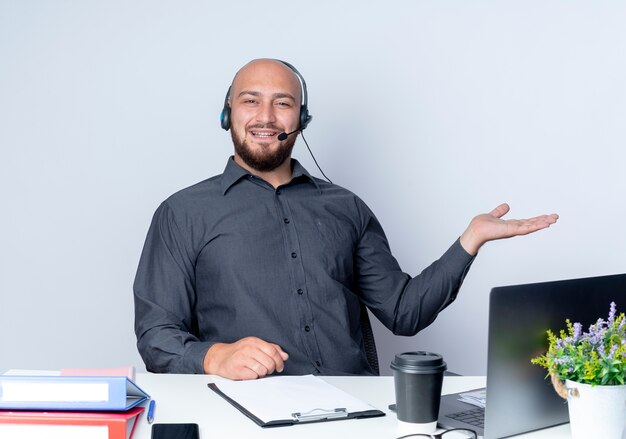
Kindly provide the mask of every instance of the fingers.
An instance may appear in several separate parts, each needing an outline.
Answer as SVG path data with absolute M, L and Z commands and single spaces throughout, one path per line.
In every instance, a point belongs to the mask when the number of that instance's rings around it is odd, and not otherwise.
M 276 372 L 282 372 L 284 368 L 284 363 L 288 358 L 288 354 L 284 352 L 280 346 L 255 337 L 247 337 L 233 343 L 218 343 L 211 347 L 205 357 L 205 372 L 222 376 L 227 378 L 241 380 L 254 379 L 266 376 Z
M 510 225 L 515 225 L 520 229 L 526 231 L 524 234 L 539 230 L 548 227 L 556 222 L 559 217 L 557 214 L 551 214 L 549 215 L 546 214 L 538 216 L 532 218 L 516 220 L 505 220 Z M 502 203 L 489 213 L 490 216 L 500 219 L 510 211 L 510 206 L 506 203 Z M 523 233 L 515 233 L 519 235 Z
M 282 372 L 284 369 L 284 362 L 289 356 L 284 352 L 280 346 L 272 343 L 268 343 L 259 339 L 253 339 L 252 343 L 254 343 L 249 357 L 250 363 L 248 367 L 258 375 L 259 378 L 276 372 Z
M 541 215 L 536 217 L 518 220 L 507 220 L 506 222 L 509 227 L 507 234 L 511 236 L 524 235 L 532 233 L 549 227 L 558 220 L 558 214 L 552 214 L 550 215 Z
M 553 224 L 557 222 L 559 218 L 559 215 L 557 214 L 551 214 L 549 215 L 544 215 L 542 216 L 543 220 L 544 220 L 550 224 Z
M 508 204 L 506 203 L 502 203 L 490 212 L 490 215 L 497 217 L 495 218 L 500 218 L 509 212 L 510 208 Z
M 265 353 L 271 356 L 274 362 L 276 372 L 282 372 L 284 369 L 284 363 L 289 357 L 287 353 L 283 351 L 281 347 L 276 344 L 271 343 L 269 344 L 272 348 L 269 353 L 266 349 Z
M 262 372 L 256 372 L 251 366 L 250 368 L 246 367 L 243 367 L 238 369 L 234 369 L 230 372 L 226 372 L 222 375 L 221 373 L 220 375 L 233 380 L 253 380 L 265 376 L 260 373 Z
M 559 218 L 558 214 L 552 213 L 554 214 L 545 214 L 537 216 L 532 218 L 517 220 L 518 221 L 527 223 L 532 222 L 544 222 L 548 224 L 552 224 L 556 222 Z M 489 215 L 494 216 L 497 218 L 500 218 L 505 215 L 510 211 L 510 206 L 506 203 L 502 203 L 490 212 Z

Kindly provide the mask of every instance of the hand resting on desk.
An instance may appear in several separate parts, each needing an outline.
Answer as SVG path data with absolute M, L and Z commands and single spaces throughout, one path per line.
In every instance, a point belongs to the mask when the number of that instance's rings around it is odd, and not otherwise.
M 282 372 L 284 368 L 284 363 L 289 357 L 279 345 L 267 342 L 256 337 L 247 337 L 232 343 L 215 343 L 207 352 L 204 359 L 204 373 L 218 375 L 229 379 L 242 380 L 257 379 L 276 372 Z

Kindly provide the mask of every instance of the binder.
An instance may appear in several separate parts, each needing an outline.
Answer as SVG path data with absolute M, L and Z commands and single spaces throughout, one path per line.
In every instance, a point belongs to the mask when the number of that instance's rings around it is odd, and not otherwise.
M 41 410 L 56 410 L 85 411 L 92 410 L 125 411 L 144 402 L 149 396 L 132 381 L 125 376 L 37 376 L 1 375 L 0 380 L 0 409 Z
M 136 407 L 126 412 L 74 412 L 60 411 L 44 412 L 22 411 L 0 411 L 0 437 L 5 438 L 36 439 L 42 438 L 51 439 L 131 439 L 140 414 L 144 411 L 144 407 Z
M 265 428 L 295 425 L 306 423 L 331 421 L 385 416 L 385 413 L 312 375 L 304 376 L 278 376 L 249 381 L 235 381 L 214 377 L 214 382 L 207 384 L 209 388 L 220 396 L 258 425 Z

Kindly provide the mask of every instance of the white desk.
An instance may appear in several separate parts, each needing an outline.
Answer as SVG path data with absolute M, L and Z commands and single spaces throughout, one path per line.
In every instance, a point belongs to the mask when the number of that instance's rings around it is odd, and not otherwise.
M 190 422 L 199 424 L 201 439 L 229 437 L 234 438 L 295 438 L 301 439 L 324 438 L 392 439 L 397 437 L 397 421 L 395 413 L 389 411 L 388 406 L 395 401 L 393 381 L 393 377 L 322 377 L 329 383 L 367 402 L 385 412 L 386 416 L 377 418 L 344 420 L 265 429 L 258 426 L 207 387 L 207 383 L 211 382 L 211 377 L 203 375 L 147 374 L 137 374 L 137 383 L 156 400 L 155 423 L 179 423 Z M 442 393 L 453 393 L 485 386 L 485 377 L 445 377 Z M 532 433 L 516 436 L 516 439 L 570 439 L 569 423 L 560 426 Z M 134 435 L 134 439 L 149 439 L 151 431 L 144 414 L 140 419 Z

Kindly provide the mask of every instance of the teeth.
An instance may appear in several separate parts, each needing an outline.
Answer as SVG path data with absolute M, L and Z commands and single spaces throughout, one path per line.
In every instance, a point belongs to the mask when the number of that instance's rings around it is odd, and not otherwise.
M 258 137 L 272 137 L 276 134 L 274 132 L 270 133 L 264 132 L 258 132 L 252 131 L 252 134 Z

